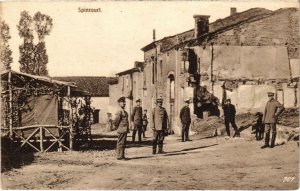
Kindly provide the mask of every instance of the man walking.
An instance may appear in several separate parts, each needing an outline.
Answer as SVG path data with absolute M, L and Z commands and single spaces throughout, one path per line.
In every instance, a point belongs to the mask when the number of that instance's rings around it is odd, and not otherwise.
M 238 136 L 239 136 L 239 134 L 237 126 L 235 122 L 235 118 L 236 110 L 234 105 L 232 104 L 230 99 L 226 99 L 225 104 L 223 104 L 223 109 L 224 113 L 225 125 L 227 134 L 230 138 L 230 124 L 234 129 L 235 133 L 233 137 Z
M 276 133 L 276 125 L 278 116 L 284 111 L 284 109 L 283 105 L 278 102 L 278 101 L 274 99 L 274 93 L 272 92 L 268 92 L 269 101 L 266 103 L 263 119 L 264 124 L 265 122 L 265 145 L 264 145 L 260 148 L 263 149 L 269 147 L 270 134 L 272 128 L 272 133 L 271 146 L 270 146 L 272 149 L 275 145 Z
M 136 132 L 138 132 L 138 140 L 140 144 L 141 142 L 142 129 L 143 121 L 142 113 L 142 109 L 141 105 L 140 107 L 141 101 L 139 98 L 137 101 L 136 99 L 136 105 L 133 109 L 133 111 L 131 117 L 131 121 L 132 121 L 134 126 L 132 136 L 132 142 L 135 143 L 135 140 Z
M 185 102 L 185 106 L 181 109 L 180 114 L 180 118 L 182 125 L 182 142 L 187 141 L 189 141 L 189 127 L 191 123 L 191 118 L 189 104 L 189 99 L 185 99 L 184 102 Z
M 117 160 L 126 160 L 125 155 L 125 151 L 127 134 L 129 131 L 129 127 L 128 114 L 125 110 L 125 105 L 126 105 L 125 101 L 125 97 L 122 97 L 118 99 L 119 107 L 120 105 L 120 110 L 116 113 L 114 121 L 114 124 L 117 130 L 118 136 L 117 146 L 116 148 Z
M 162 108 L 163 100 L 164 99 L 157 99 L 156 103 L 156 107 L 153 109 L 152 114 L 152 118 L 153 142 L 153 154 L 156 154 L 157 144 L 158 146 L 158 152 L 159 154 L 164 153 L 163 148 L 163 143 L 165 135 L 168 129 L 168 116 L 165 108 L 163 106 Z

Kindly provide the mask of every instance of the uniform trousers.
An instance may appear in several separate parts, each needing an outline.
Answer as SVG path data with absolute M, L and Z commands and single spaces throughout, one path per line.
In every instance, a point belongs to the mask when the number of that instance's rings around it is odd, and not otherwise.
M 154 130 L 153 135 L 153 152 L 156 152 L 157 144 L 158 146 L 159 152 L 162 151 L 163 147 L 163 143 L 165 135 L 163 130 Z
M 117 143 L 116 152 L 118 158 L 124 158 L 125 156 L 125 151 L 126 143 L 127 133 L 122 133 L 118 135 L 118 139 Z

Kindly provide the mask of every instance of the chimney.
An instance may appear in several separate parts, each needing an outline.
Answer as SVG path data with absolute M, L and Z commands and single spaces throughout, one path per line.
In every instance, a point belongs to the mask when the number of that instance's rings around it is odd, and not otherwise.
M 156 36 L 155 29 L 153 29 L 153 41 L 157 40 L 156 39 Z
M 209 32 L 209 17 L 211 16 L 205 15 L 194 15 L 193 17 L 195 20 L 195 28 L 194 37 L 197 38 L 206 33 Z
M 237 13 L 237 8 L 235 7 L 231 7 L 230 10 L 230 16 L 231 16 Z

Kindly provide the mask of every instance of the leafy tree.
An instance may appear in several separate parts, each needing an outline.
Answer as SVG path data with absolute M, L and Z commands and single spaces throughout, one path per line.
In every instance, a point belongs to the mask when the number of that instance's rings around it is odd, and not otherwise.
M 24 39 L 23 40 L 23 44 L 19 46 L 20 57 L 19 59 L 20 67 L 20 71 L 25 73 L 34 74 L 34 68 L 33 64 L 34 56 L 34 51 L 33 36 L 32 23 L 33 19 L 32 18 L 27 11 L 23 11 L 22 13 L 21 11 L 21 17 L 17 26 L 19 32 L 19 36 Z
M 47 65 L 48 61 L 48 57 L 46 49 L 45 40 L 45 36 L 50 34 L 53 26 L 52 18 L 50 16 L 43 14 L 39 12 L 36 13 L 33 18 L 29 15 L 27 11 L 23 11 L 21 14 L 21 18 L 19 22 L 18 28 L 20 37 L 24 39 L 24 43 L 19 47 L 20 53 L 20 70 L 27 73 L 37 75 L 41 75 L 45 76 L 48 75 Z M 38 43 L 34 46 L 33 39 L 33 31 L 37 32 Z M 34 30 L 33 27 L 33 23 L 34 25 Z
M 35 31 L 36 31 L 40 42 L 43 41 L 44 41 L 45 36 L 50 34 L 51 31 L 53 26 L 52 18 L 50 16 L 43 14 L 39 12 L 38 12 L 34 15 L 33 19 L 35 22 Z
M 8 42 L 11 37 L 9 33 L 9 27 L 7 23 L 6 25 L 5 21 L 2 21 L 0 17 L 0 28 L 1 32 L 0 41 L 1 44 L 0 49 L 0 55 L 1 67 L 0 65 L 1 70 L 4 69 L 9 69 L 12 62 L 13 62 L 12 53 L 12 52 L 9 46 Z

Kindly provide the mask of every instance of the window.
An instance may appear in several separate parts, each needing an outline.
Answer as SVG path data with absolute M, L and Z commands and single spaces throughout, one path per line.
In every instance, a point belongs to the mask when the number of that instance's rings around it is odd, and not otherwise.
M 129 84 L 129 80 L 127 75 L 126 80 L 126 86 L 128 89 Z
M 154 84 L 157 80 L 157 64 L 154 60 L 154 56 L 153 58 L 152 63 L 152 84 Z

